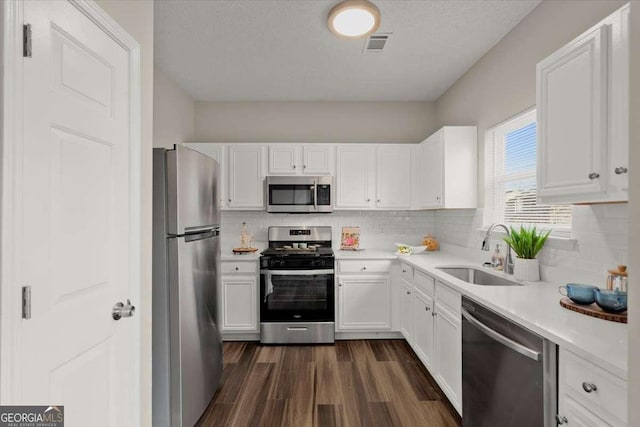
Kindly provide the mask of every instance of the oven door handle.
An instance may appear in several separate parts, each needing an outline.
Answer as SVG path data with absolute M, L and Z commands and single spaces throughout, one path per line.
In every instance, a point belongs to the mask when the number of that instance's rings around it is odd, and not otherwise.
M 519 353 L 535 361 L 541 361 L 543 357 L 542 353 L 538 352 L 518 343 L 494 330 L 485 325 L 471 314 L 463 307 L 461 309 L 461 313 L 463 317 L 482 332 L 494 340 Z
M 270 272 L 263 273 L 261 272 L 265 277 L 265 291 L 264 302 L 266 305 L 268 297 L 273 291 L 273 286 Z
M 335 270 L 331 269 L 320 269 L 316 270 L 260 270 L 260 274 L 264 274 L 270 283 L 270 275 L 291 276 L 324 275 L 333 274 Z
M 314 209 L 316 210 L 318 209 L 317 202 L 317 185 L 316 180 L 314 177 L 313 184 L 313 191 L 314 205 Z

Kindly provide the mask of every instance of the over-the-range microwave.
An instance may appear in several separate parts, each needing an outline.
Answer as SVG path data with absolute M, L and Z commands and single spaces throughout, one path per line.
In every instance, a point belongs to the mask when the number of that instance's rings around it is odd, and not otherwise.
M 333 176 L 267 176 L 266 181 L 267 205 L 267 211 L 274 213 L 329 213 L 333 211 L 332 198 Z

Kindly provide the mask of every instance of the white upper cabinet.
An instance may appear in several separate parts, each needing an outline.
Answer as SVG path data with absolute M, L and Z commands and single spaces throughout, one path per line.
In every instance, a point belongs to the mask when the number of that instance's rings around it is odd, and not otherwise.
M 269 160 L 268 165 L 269 175 L 294 175 L 299 173 L 298 162 L 299 152 L 297 144 L 274 144 L 269 146 Z
M 364 145 L 337 145 L 336 184 L 336 190 L 335 209 L 369 209 L 373 206 L 372 202 L 373 194 L 375 190 L 375 179 L 374 170 L 375 166 L 374 157 L 374 146 Z
M 228 156 L 228 197 L 227 201 L 229 209 L 248 210 L 256 210 L 265 209 L 264 186 L 266 164 L 266 146 L 257 144 L 231 144 L 227 146 Z
M 393 145 L 380 145 L 376 147 L 376 196 L 375 207 L 383 209 L 411 209 L 411 145 L 403 144 L 395 144 Z
M 195 142 L 191 143 L 184 143 L 183 145 L 189 148 L 202 153 L 212 158 L 217 161 L 220 167 L 219 173 L 218 196 L 219 207 L 224 210 L 227 206 L 227 176 L 225 156 L 225 145 L 218 143 L 206 143 Z
M 446 126 L 434 133 L 414 149 L 413 166 L 413 207 L 417 209 L 467 208 L 477 208 L 477 128 L 473 126 Z
M 537 108 L 538 152 L 537 190 L 539 201 L 543 203 L 564 203 L 626 201 L 628 184 L 628 57 L 629 53 L 628 14 L 628 4 L 545 59 L 537 64 Z
M 269 175 L 332 175 L 334 170 L 333 164 L 334 152 L 334 145 L 314 144 L 303 145 L 290 143 L 292 144 L 273 144 L 269 145 L 269 152 L 268 167 Z

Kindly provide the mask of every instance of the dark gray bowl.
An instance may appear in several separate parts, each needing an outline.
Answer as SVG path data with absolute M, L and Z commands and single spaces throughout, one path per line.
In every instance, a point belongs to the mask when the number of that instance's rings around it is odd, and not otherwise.
M 591 285 L 572 283 L 568 283 L 565 285 L 559 287 L 559 293 L 568 297 L 574 302 L 578 304 L 584 305 L 588 305 L 592 304 L 595 300 L 594 291 L 598 287 Z
M 627 293 L 616 290 L 602 290 L 597 288 L 594 290 L 595 300 L 596 304 L 606 312 L 617 313 L 623 312 L 627 310 Z

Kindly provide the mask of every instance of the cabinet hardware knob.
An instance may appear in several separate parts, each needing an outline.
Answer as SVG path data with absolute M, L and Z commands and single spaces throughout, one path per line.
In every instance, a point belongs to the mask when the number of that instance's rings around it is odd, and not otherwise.
M 235 271 L 239 271 L 239 269 L 236 265 L 235 270 Z
M 431 308 L 427 306 L 426 308 L 425 306 L 425 311 L 427 311 L 427 312 L 431 310 Z
M 362 270 L 365 271 L 366 270 L 366 266 L 362 267 Z
M 406 273 L 407 271 L 403 269 L 402 272 L 402 273 Z
M 412 293 L 410 291 L 406 291 L 406 294 L 409 295 Z
M 619 174 L 618 175 L 627 173 L 628 171 L 628 169 L 624 167 L 620 166 L 621 167 L 616 167 L 614 170 L 615 174 Z
M 558 425 L 560 425 L 567 424 L 568 422 L 567 418 L 564 416 L 563 416 L 556 414 L 556 420 Z
M 293 169 L 296 169 L 296 165 L 293 165 Z
M 593 172 L 588 175 L 588 178 L 592 180 L 596 179 L 600 177 L 599 173 Z
M 229 199 L 228 198 L 228 202 L 231 202 L 233 200 Z
M 434 316 L 434 317 L 438 315 L 436 314 L 438 313 L 432 312 L 432 316 Z
M 440 196 L 437 196 L 436 199 L 437 200 L 439 201 L 440 200 Z
M 372 200 L 369 198 L 365 201 L 369 202 Z
M 303 169 L 306 169 L 306 165 L 303 165 Z
M 595 384 L 591 383 L 583 382 L 582 385 L 583 390 L 587 393 L 590 393 L 597 390 L 597 386 Z
M 379 203 L 382 201 L 379 199 L 377 199 L 377 202 Z

